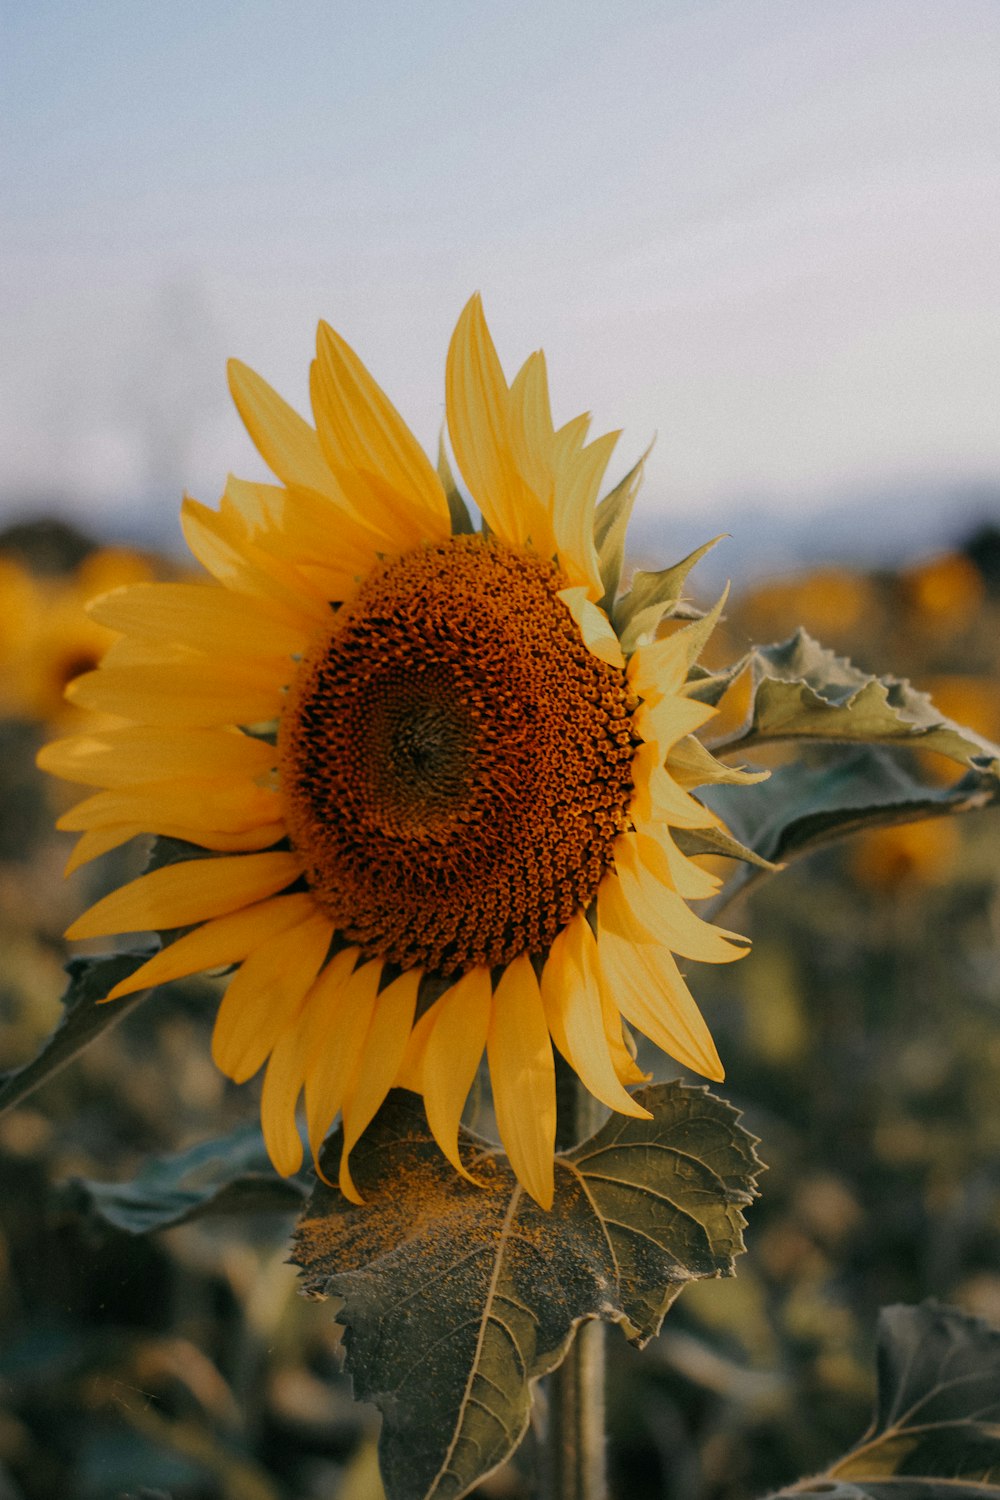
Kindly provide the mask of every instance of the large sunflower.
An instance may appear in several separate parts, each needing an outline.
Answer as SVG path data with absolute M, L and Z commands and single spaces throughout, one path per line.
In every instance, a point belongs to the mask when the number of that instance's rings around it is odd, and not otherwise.
M 681 853 L 671 833 L 715 821 L 690 792 L 710 761 L 688 738 L 712 713 L 685 690 L 700 631 L 685 628 L 625 655 L 605 612 L 594 534 L 595 500 L 617 433 L 586 443 L 587 417 L 553 428 L 543 354 L 533 354 L 508 386 L 476 296 L 460 316 L 447 361 L 447 421 L 453 453 L 486 525 L 475 535 L 402 419 L 345 341 L 322 323 L 310 381 L 315 430 L 242 363 L 229 367 L 233 400 L 278 485 L 229 480 L 218 512 L 186 499 L 182 520 L 189 546 L 217 584 L 155 583 L 119 588 L 95 601 L 94 617 L 123 636 L 68 692 L 75 703 L 117 718 L 120 726 L 50 744 L 40 762 L 59 776 L 100 788 L 61 821 L 82 834 L 71 863 L 80 864 L 142 832 L 175 837 L 200 848 L 104 897 L 69 929 L 70 938 L 189 928 L 110 992 L 109 999 L 200 971 L 236 964 L 215 1023 L 212 1055 L 228 1077 L 246 1081 L 265 1064 L 261 1121 L 277 1170 L 297 1171 L 303 1155 L 295 1117 L 301 1093 L 314 1157 L 339 1111 L 343 1118 L 342 1191 L 356 1199 L 348 1155 L 393 1084 L 421 1092 L 436 1141 L 459 1172 L 458 1121 L 485 1050 L 500 1134 L 518 1178 L 542 1206 L 552 1203 L 556 1046 L 590 1091 L 614 1111 L 646 1115 L 623 1085 L 639 1080 L 622 1019 L 688 1067 L 714 1080 L 723 1077 L 716 1049 L 674 958 L 726 963 L 745 952 L 742 940 L 705 923 L 686 903 L 710 894 L 717 882 Z

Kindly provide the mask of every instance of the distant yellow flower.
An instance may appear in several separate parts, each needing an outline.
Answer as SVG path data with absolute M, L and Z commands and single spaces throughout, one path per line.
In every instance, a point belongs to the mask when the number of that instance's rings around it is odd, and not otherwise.
M 886 891 L 909 885 L 933 885 L 945 882 L 952 876 L 958 854 L 958 836 L 953 820 L 942 817 L 865 831 L 855 840 L 852 852 L 852 868 L 857 879 L 866 886 Z
M 755 639 L 764 640 L 784 636 L 800 625 L 822 638 L 856 627 L 874 606 L 874 595 L 870 581 L 862 574 L 839 567 L 826 567 L 789 578 L 762 584 L 746 598 L 741 612 L 747 628 Z
M 19 581 L 13 575 L 14 564 L 6 563 L 0 575 L 0 589 L 9 638 L 6 644 L 6 696 L 10 712 L 54 724 L 81 717 L 66 706 L 65 689 L 71 680 L 97 665 L 118 634 L 89 616 L 85 606 L 96 595 L 121 584 L 152 580 L 154 575 L 148 560 L 128 548 L 95 548 L 72 574 L 49 577 L 22 573 Z
M 31 637 L 39 611 L 39 602 L 36 586 L 29 572 L 13 559 L 0 554 L 0 713 L 16 713 L 20 710 L 19 667 L 27 642 Z
M 984 601 L 985 589 L 982 576 L 971 560 L 960 554 L 945 553 L 915 564 L 900 575 L 903 598 L 912 619 L 925 629 L 939 631 L 943 628 L 956 632 L 971 623 Z
M 221 586 L 169 583 L 120 588 L 96 604 L 94 618 L 124 635 L 69 691 L 74 702 L 120 718 L 120 727 L 51 744 L 40 763 L 63 777 L 102 788 L 61 821 L 81 834 L 75 864 L 145 831 L 179 837 L 214 853 L 155 870 L 100 901 L 69 930 L 73 938 L 188 927 L 107 998 L 218 966 L 238 965 L 218 1012 L 212 1053 L 225 1074 L 246 1081 L 266 1063 L 261 1120 L 278 1170 L 293 1173 L 303 1158 L 295 1117 L 301 1092 L 314 1156 L 339 1111 L 343 1117 L 342 1191 L 356 1199 L 347 1156 L 394 1083 L 420 1091 L 436 1141 L 460 1173 L 457 1126 L 485 1050 L 501 1137 L 520 1182 L 545 1207 L 553 1198 L 554 1043 L 597 1099 L 631 1116 L 647 1114 L 622 1085 L 640 1079 L 623 1034 L 622 1018 L 693 1070 L 721 1079 L 719 1056 L 673 957 L 725 963 L 746 951 L 741 939 L 706 924 L 686 904 L 715 890 L 719 882 L 682 855 L 671 833 L 715 822 L 688 789 L 710 777 L 711 758 L 683 746 L 712 713 L 685 690 L 699 634 L 688 630 L 636 649 L 627 662 L 606 614 L 594 540 L 594 502 L 617 435 L 586 442 L 587 418 L 553 428 L 543 355 L 534 353 L 508 386 L 476 297 L 463 311 L 448 351 L 446 397 L 451 446 L 487 526 L 482 534 L 455 534 L 444 484 L 393 407 L 344 340 L 321 323 L 311 384 L 314 430 L 251 370 L 233 362 L 230 388 L 250 435 L 280 484 L 229 481 L 218 513 L 187 499 L 182 520 L 190 548 Z

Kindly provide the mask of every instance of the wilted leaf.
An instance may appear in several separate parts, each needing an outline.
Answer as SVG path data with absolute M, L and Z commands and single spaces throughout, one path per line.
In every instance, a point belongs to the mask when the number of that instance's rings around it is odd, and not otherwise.
M 591 1138 L 557 1160 L 555 1204 L 546 1214 L 522 1191 L 500 1149 L 463 1130 L 462 1156 L 482 1186 L 471 1186 L 454 1172 L 432 1140 L 417 1098 L 397 1091 L 352 1155 L 353 1175 L 367 1202 L 358 1208 L 332 1188 L 318 1186 L 297 1232 L 295 1253 L 308 1294 L 341 1297 L 347 1362 L 358 1397 L 374 1401 L 382 1410 L 381 1464 L 388 1500 L 455 1500 L 509 1456 L 529 1421 L 531 1382 L 559 1364 L 580 1321 L 596 1317 L 619 1323 L 630 1340 L 641 1345 L 656 1333 L 671 1302 L 691 1279 L 729 1275 L 742 1248 L 743 1209 L 752 1199 L 760 1163 L 735 1109 L 706 1091 L 674 1083 L 641 1089 L 636 1096 L 653 1112 L 651 1121 L 614 1116 Z M 325 1148 L 324 1172 L 336 1180 L 340 1144 L 339 1131 Z
M 308 1189 L 304 1180 L 281 1178 L 271 1166 L 259 1125 L 254 1123 L 176 1154 L 146 1161 L 136 1178 L 126 1183 L 104 1183 L 74 1178 L 63 1190 L 65 1202 L 77 1212 L 92 1214 L 129 1233 L 140 1234 L 180 1224 L 202 1216 L 269 1211 L 291 1211 L 300 1207 Z
M 656 572 L 637 571 L 633 576 L 630 589 L 613 607 L 611 618 L 626 654 L 632 653 L 644 637 L 653 635 L 664 615 L 677 613 L 682 590 L 688 575 L 699 560 L 722 539 L 718 535 L 675 565 Z
M 1000 1332 L 955 1309 L 929 1301 L 917 1307 L 895 1306 L 881 1310 L 878 1339 L 878 1390 L 873 1424 L 858 1446 L 824 1472 L 779 1492 L 781 1496 L 820 1494 L 854 1500 L 995 1500 L 1000 1494 Z
M 902 746 L 936 751 L 964 765 L 1000 776 L 1000 747 L 938 713 L 928 695 L 915 689 L 906 680 L 874 677 L 821 646 L 801 629 L 784 643 L 754 650 L 725 677 L 730 680 L 747 671 L 750 679 L 749 703 L 743 723 L 722 739 L 708 742 L 716 755 L 743 751 L 756 744 L 789 739 Z M 721 678 L 707 678 L 693 687 L 694 695 L 716 702 Z
M 64 1013 L 56 1029 L 45 1042 L 35 1058 L 20 1069 L 0 1075 L 0 1114 L 16 1105 L 68 1063 L 106 1029 L 119 1021 L 148 995 L 149 991 L 141 991 L 120 1001 L 105 1005 L 100 1003 L 114 985 L 133 973 L 151 954 L 147 951 L 123 953 L 102 957 L 73 959 L 66 965 L 70 983 L 63 997 Z

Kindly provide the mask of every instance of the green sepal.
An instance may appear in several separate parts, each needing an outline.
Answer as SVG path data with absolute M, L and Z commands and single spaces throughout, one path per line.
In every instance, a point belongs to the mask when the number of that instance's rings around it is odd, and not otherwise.
M 448 506 L 452 535 L 473 534 L 474 528 L 468 509 L 456 483 L 447 455 L 444 442 L 443 428 L 439 438 L 437 458 L 437 471 L 443 487 Z
M 779 871 L 783 866 L 766 858 L 738 840 L 727 830 L 710 825 L 699 829 L 672 829 L 672 838 L 684 855 L 718 855 L 737 860 L 771 873 Z
M 556 1197 L 551 1212 L 542 1211 L 519 1186 L 501 1149 L 462 1129 L 461 1156 L 480 1186 L 458 1177 L 433 1140 L 417 1097 L 397 1090 L 352 1153 L 352 1173 L 365 1202 L 354 1206 L 334 1188 L 319 1184 L 297 1230 L 294 1252 L 308 1295 L 340 1298 L 336 1319 L 345 1325 L 346 1362 L 358 1398 L 374 1401 L 382 1410 L 381 1467 L 388 1500 L 457 1500 L 505 1460 L 519 1442 L 529 1419 L 532 1382 L 562 1362 L 579 1322 L 597 1317 L 619 1324 L 630 1341 L 642 1346 L 657 1332 L 672 1301 L 692 1279 L 732 1275 L 734 1257 L 743 1251 L 743 1210 L 752 1200 L 761 1163 L 735 1109 L 706 1090 L 673 1083 L 644 1088 L 635 1095 L 653 1114 L 648 1121 L 615 1115 L 590 1139 L 556 1159 Z M 336 1182 L 342 1137 L 338 1129 L 323 1150 L 322 1171 Z
M 626 655 L 630 655 L 643 640 L 652 637 L 664 616 L 677 613 L 684 584 L 693 567 L 721 540 L 724 534 L 720 534 L 671 567 L 655 572 L 638 571 L 634 574 L 629 591 L 614 604 L 611 611 L 611 619 Z
M 596 506 L 594 524 L 594 539 L 605 596 L 599 602 L 600 607 L 610 615 L 619 589 L 625 556 L 626 534 L 634 502 L 642 481 L 645 463 L 652 448 L 652 444 L 624 477 Z

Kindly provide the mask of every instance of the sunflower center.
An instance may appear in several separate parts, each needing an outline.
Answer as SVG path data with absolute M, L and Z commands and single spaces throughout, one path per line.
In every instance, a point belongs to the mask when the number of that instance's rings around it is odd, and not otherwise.
M 484 538 L 463 536 L 407 554 L 375 571 L 314 642 L 292 685 L 279 736 L 280 771 L 288 828 L 315 899 L 347 939 L 372 957 L 444 975 L 508 963 L 522 952 L 543 953 L 577 910 L 589 904 L 611 859 L 614 840 L 627 823 L 634 744 L 625 674 L 592 656 L 557 591 L 567 582 L 552 564 Z

